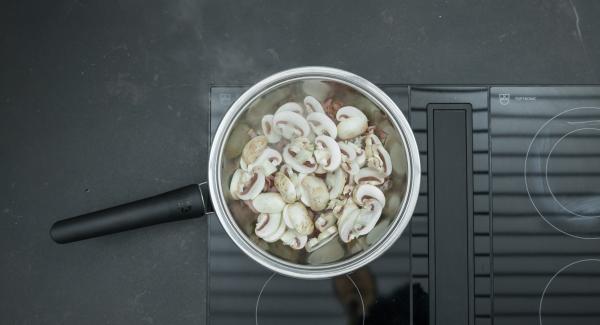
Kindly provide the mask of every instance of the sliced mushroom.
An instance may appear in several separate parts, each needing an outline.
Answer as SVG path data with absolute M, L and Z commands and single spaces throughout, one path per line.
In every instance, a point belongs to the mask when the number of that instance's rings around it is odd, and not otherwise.
M 351 118 L 342 121 L 338 123 L 337 128 L 337 134 L 339 138 L 344 140 L 351 139 L 360 135 L 366 130 L 367 124 L 366 120 L 363 120 L 359 118 Z
M 261 238 L 268 242 L 274 242 L 280 239 L 285 231 L 285 225 L 283 221 L 282 217 L 280 213 L 262 213 L 258 216 L 255 231 L 256 235 Z
M 265 136 L 266 136 L 269 143 L 276 143 L 280 141 L 281 140 L 281 136 L 273 126 L 273 115 L 268 114 L 270 115 L 264 115 L 261 121 L 261 124 L 262 130 Z
M 382 163 L 382 170 L 385 175 L 386 176 L 390 176 L 392 172 L 392 164 L 390 156 L 386 149 L 385 149 L 383 145 L 377 145 L 376 148 L 376 152 L 378 156 Z
M 356 161 L 356 152 L 354 146 L 344 142 L 338 142 L 338 143 L 342 157 L 341 168 L 347 173 L 351 175 L 357 174 L 359 170 L 359 167 Z
M 271 192 L 262 193 L 255 197 L 252 202 L 253 207 L 260 213 L 280 213 L 284 208 L 286 203 L 285 202 L 279 193 Z
M 266 148 L 258 158 L 252 163 L 247 166 L 248 169 L 253 170 L 257 169 L 262 170 L 265 176 L 269 176 L 277 170 L 277 166 L 282 163 L 282 158 L 281 154 L 277 151 L 270 148 Z
M 377 200 L 381 205 L 381 207 L 385 206 L 385 196 L 381 190 L 377 187 L 373 185 L 369 184 L 359 184 L 354 191 L 353 198 L 354 202 L 360 206 L 367 205 Z
M 388 171 L 391 174 L 392 167 L 391 162 L 389 155 L 383 146 L 379 138 L 375 134 L 371 133 L 366 136 L 365 141 L 366 164 L 370 167 L 381 171 L 389 177 Z
M 273 118 L 272 122 L 275 130 L 282 135 L 285 139 L 291 139 L 295 137 L 305 137 L 309 135 L 310 131 L 310 127 L 307 121 L 302 115 L 292 111 L 282 111 L 276 113 Z
M 364 133 L 367 129 L 368 125 L 368 121 L 365 115 L 360 110 L 355 107 L 350 106 L 346 106 L 339 109 L 336 114 L 336 118 L 339 122 L 337 125 L 337 129 L 338 137 L 345 140 L 354 138 Z
M 336 141 L 332 138 L 327 136 L 322 135 L 315 138 L 316 149 L 314 153 L 317 163 L 321 166 L 327 171 L 333 171 L 337 169 L 340 165 L 342 156 L 340 150 L 339 146 Z
M 283 171 L 280 171 L 275 174 L 274 183 L 275 186 L 286 203 L 292 203 L 297 201 L 299 195 L 296 190 L 296 187 L 292 181 Z
M 329 209 L 333 212 L 337 219 L 342 213 L 343 209 L 346 204 L 348 200 L 349 199 L 342 199 L 336 198 L 331 200 L 328 204 L 327 209 Z
M 338 168 L 333 172 L 328 173 L 326 177 L 326 183 L 330 190 L 330 199 L 332 200 L 339 197 L 343 190 L 344 186 L 346 182 L 346 176 L 343 170 Z
M 379 201 L 373 201 L 361 209 L 355 221 L 353 229 L 356 235 L 356 237 L 368 234 L 376 225 L 382 213 L 383 207 Z
M 354 179 L 357 184 L 363 184 L 380 185 L 384 183 L 386 175 L 382 172 L 376 169 L 369 167 L 365 167 L 360 169 L 358 173 L 354 177 Z
M 300 173 L 307 174 L 314 172 L 317 168 L 316 160 L 312 157 L 313 153 L 313 149 L 312 145 L 308 139 L 304 138 L 296 138 L 292 143 L 283 148 L 283 158 L 287 165 L 289 165 L 291 168 Z M 301 142 L 300 144 L 297 142 Z
M 287 227 L 294 230 L 302 235 L 308 235 L 312 233 L 314 229 L 314 225 L 312 219 L 309 215 L 309 213 L 305 206 L 299 202 L 286 205 L 283 210 L 283 215 L 284 221 Z
M 239 183 L 241 176 L 244 171 L 242 169 L 238 169 L 233 173 L 232 178 L 230 184 L 230 193 L 233 199 L 238 200 L 239 200 L 239 196 L 237 195 Z
M 321 175 L 326 174 L 329 172 L 325 169 L 324 169 L 322 165 L 317 165 L 317 169 L 313 172 L 316 174 Z
M 301 200 L 314 211 L 320 211 L 326 208 L 329 200 L 329 192 L 325 183 L 322 179 L 311 175 L 306 175 L 301 181 Z
M 342 142 L 338 142 L 338 146 L 339 146 L 342 157 L 345 160 L 353 160 L 356 158 L 356 154 L 355 147 L 348 144 L 349 143 Z
M 276 114 L 282 112 L 293 112 L 298 114 L 301 115 L 303 114 L 303 106 L 295 102 L 289 102 L 284 104 L 277 109 Z
M 340 239 L 344 242 L 347 243 L 357 237 L 357 236 L 354 230 L 354 226 L 357 219 L 360 213 L 360 209 L 355 209 L 350 212 L 343 218 L 338 219 L 338 227 Z
M 308 115 L 306 119 L 312 130 L 316 135 L 326 135 L 331 137 L 335 139 L 337 136 L 337 126 L 326 114 L 318 112 L 313 112 Z
M 278 241 L 282 237 L 286 230 L 286 227 L 284 223 L 282 222 L 277 230 L 277 232 L 270 236 L 263 238 L 266 242 L 272 243 Z
M 353 118 L 360 118 L 364 120 L 368 120 L 365 114 L 359 109 L 355 107 L 351 106 L 344 106 L 339 109 L 336 113 L 336 118 L 338 121 L 342 121 Z
M 330 226 L 322 232 L 316 237 L 310 239 L 306 245 L 306 249 L 309 253 L 314 251 L 322 247 L 334 238 L 338 231 L 336 226 Z
M 315 98 L 311 96 L 306 96 L 303 102 L 304 102 L 305 107 L 307 113 L 314 113 L 312 112 L 324 113 L 324 110 L 320 102 Z
M 258 196 L 262 190 L 264 186 L 265 182 L 265 176 L 263 172 L 259 170 L 257 171 L 245 171 L 238 169 L 234 174 L 231 181 L 230 186 L 230 192 L 233 198 L 237 199 L 246 200 L 251 200 Z
M 319 216 L 315 221 L 315 227 L 321 232 L 322 232 L 326 229 L 336 224 L 337 219 L 333 212 L 332 211 L 328 211 L 319 215 Z
M 303 235 L 293 230 L 287 230 L 281 237 L 281 241 L 286 245 L 290 246 L 292 249 L 299 250 L 303 248 L 304 248 L 307 243 L 308 239 L 307 235 Z
M 359 207 L 355 204 L 353 200 L 346 200 L 344 204 L 341 211 L 340 215 L 338 218 L 338 225 L 345 218 L 353 212 L 359 210 Z
M 242 159 L 246 165 L 253 163 L 262 153 L 267 147 L 268 141 L 265 136 L 256 136 L 246 143 L 242 151 Z
M 356 156 L 355 161 L 357 164 L 359 168 L 361 168 L 365 165 L 366 161 L 366 154 L 365 150 L 361 148 L 361 146 L 356 143 L 352 142 L 351 142 L 347 144 L 351 146 L 354 148 Z

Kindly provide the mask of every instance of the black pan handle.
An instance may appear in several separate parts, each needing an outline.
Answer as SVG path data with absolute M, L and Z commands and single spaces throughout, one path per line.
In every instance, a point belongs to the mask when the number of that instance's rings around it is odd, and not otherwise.
M 91 213 L 58 221 L 53 224 L 50 230 L 50 236 L 56 243 L 67 243 L 129 230 L 168 222 L 200 217 L 212 211 L 208 188 L 206 183 L 190 185 L 171 191 L 151 197 Z

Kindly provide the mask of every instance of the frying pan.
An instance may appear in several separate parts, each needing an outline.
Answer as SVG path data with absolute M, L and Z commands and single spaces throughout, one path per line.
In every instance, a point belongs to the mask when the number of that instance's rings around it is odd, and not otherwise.
M 167 222 L 199 217 L 214 213 L 231 239 L 244 253 L 263 266 L 283 275 L 307 279 L 322 279 L 349 273 L 367 264 L 390 248 L 400 236 L 411 218 L 419 192 L 420 168 L 419 154 L 414 136 L 407 121 L 398 107 L 384 92 L 367 80 L 348 72 L 328 67 L 301 67 L 280 72 L 266 78 L 252 86 L 235 101 L 222 119 L 212 142 L 208 166 L 208 182 L 190 185 L 152 197 L 56 222 L 50 229 L 51 238 L 58 243 L 67 243 Z M 389 153 L 393 167 L 389 188 L 385 193 L 386 203 L 378 223 L 369 234 L 345 244 L 338 238 L 309 253 L 305 250 L 296 250 L 280 243 L 268 243 L 256 236 L 254 232 L 257 214 L 240 201 L 233 198 L 229 191 L 229 183 L 238 165 L 242 149 L 250 138 L 250 130 L 261 130 L 261 116 L 272 113 L 283 103 L 291 101 L 300 102 L 307 94 L 323 102 L 333 97 L 360 109 L 377 128 L 388 134 L 383 144 Z

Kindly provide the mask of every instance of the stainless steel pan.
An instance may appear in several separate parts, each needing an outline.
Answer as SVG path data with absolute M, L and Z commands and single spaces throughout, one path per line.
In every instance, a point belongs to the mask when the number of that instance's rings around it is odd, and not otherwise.
M 164 194 L 119 206 L 55 222 L 50 231 L 51 236 L 57 243 L 66 243 L 166 222 L 203 216 L 214 211 L 227 233 L 239 248 L 255 261 L 276 272 L 293 277 L 311 279 L 327 278 L 351 272 L 370 262 L 386 251 L 399 238 L 411 218 L 419 192 L 420 166 L 418 149 L 410 127 L 400 110 L 384 92 L 368 81 L 349 72 L 327 67 L 301 67 L 277 73 L 259 82 L 246 91 L 230 108 L 219 125 L 211 147 L 208 168 L 208 182 L 190 185 Z M 348 244 L 335 240 L 312 252 L 294 250 L 281 244 L 268 244 L 254 235 L 255 214 L 242 203 L 232 198 L 228 190 L 232 175 L 236 168 L 243 147 L 249 139 L 248 129 L 260 129 L 260 119 L 264 114 L 273 113 L 280 103 L 290 100 L 301 101 L 301 97 L 310 95 L 324 99 L 334 88 L 336 96 L 344 98 L 345 103 L 359 108 L 381 129 L 388 135 L 384 144 L 391 157 L 394 168 L 391 177 L 391 187 L 386 193 L 386 204 L 376 230 Z

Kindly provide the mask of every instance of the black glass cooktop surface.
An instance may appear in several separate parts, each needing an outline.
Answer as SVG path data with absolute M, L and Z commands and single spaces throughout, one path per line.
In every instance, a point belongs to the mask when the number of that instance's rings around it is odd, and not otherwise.
M 493 239 L 494 291 L 494 324 L 600 324 L 600 209 L 600 87 L 504 87 L 492 89 L 490 94 L 491 112 Z
M 232 243 L 214 216 L 210 218 L 208 324 L 546 324 L 600 324 L 600 87 L 567 86 L 551 87 L 486 87 L 384 86 L 384 90 L 391 96 L 407 117 L 415 134 L 421 156 L 422 178 L 419 200 L 409 227 L 395 245 L 388 252 L 366 267 L 351 274 L 333 279 L 314 281 L 293 279 L 277 275 L 255 263 Z M 226 110 L 246 88 L 242 87 L 212 87 L 211 92 L 211 129 L 213 133 Z

